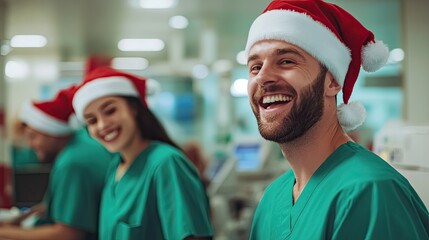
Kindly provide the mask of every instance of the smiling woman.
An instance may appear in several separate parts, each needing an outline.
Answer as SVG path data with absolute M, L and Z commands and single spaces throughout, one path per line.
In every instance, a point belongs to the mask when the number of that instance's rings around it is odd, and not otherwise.
M 111 152 L 118 152 L 119 156 L 111 164 L 102 198 L 100 218 L 100 239 L 194 239 L 210 239 L 213 234 L 210 221 L 208 200 L 201 180 L 195 168 L 178 147 L 170 138 L 161 124 L 148 107 L 146 101 L 146 79 L 106 67 L 102 67 L 90 72 L 76 91 L 73 98 L 73 106 L 78 117 L 85 121 L 90 134 Z

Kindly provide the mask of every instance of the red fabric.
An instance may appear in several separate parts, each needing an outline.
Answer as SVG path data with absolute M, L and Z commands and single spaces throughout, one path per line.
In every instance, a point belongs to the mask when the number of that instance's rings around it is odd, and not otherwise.
M 12 207 L 12 194 L 11 189 L 12 191 L 11 179 L 12 175 L 11 174 L 11 168 L 3 164 L 0 164 L 0 208 L 8 208 Z
M 77 91 L 87 83 L 93 81 L 95 81 L 100 78 L 104 78 L 108 77 L 119 76 L 124 77 L 130 80 L 138 92 L 140 96 L 140 98 L 144 106 L 147 106 L 146 97 L 146 79 L 142 77 L 128 73 L 116 70 L 112 68 L 108 67 L 99 67 L 86 75 L 82 83 L 78 87 L 76 90 Z
M 312 18 L 312 19 L 321 23 L 331 30 L 337 37 L 344 44 L 351 50 L 351 55 L 352 59 L 348 71 L 344 80 L 343 90 L 343 100 L 345 104 L 347 104 L 352 93 L 354 85 L 357 79 L 362 61 L 361 56 L 362 48 L 367 44 L 375 41 L 373 33 L 368 30 L 356 19 L 350 14 L 335 4 L 328 3 L 320 0 L 273 0 L 264 11 L 265 12 L 272 10 L 289 10 L 306 14 Z M 323 47 L 323 43 L 321 43 L 321 47 Z
M 107 56 L 104 56 L 94 55 L 87 58 L 85 69 L 85 74 L 87 74 L 99 67 L 106 66 L 111 66 L 112 58 Z
M 68 123 L 69 118 L 73 110 L 72 105 L 72 98 L 73 94 L 77 87 L 73 85 L 69 87 L 58 92 L 56 96 L 52 100 L 48 101 L 40 102 L 33 102 L 34 107 L 38 108 L 39 110 L 56 119 L 65 123 Z
M 5 118 L 4 111 L 2 107 L 0 107 L 0 128 L 4 126 L 4 122 Z

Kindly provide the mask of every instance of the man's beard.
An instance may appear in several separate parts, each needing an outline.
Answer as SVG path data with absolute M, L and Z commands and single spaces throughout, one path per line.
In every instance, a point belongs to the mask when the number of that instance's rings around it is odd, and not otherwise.
M 282 120 L 282 124 L 277 128 L 274 129 L 271 124 L 263 124 L 260 118 L 259 111 L 257 112 L 253 109 L 255 115 L 257 120 L 260 134 L 267 140 L 279 143 L 285 143 L 290 142 L 302 136 L 316 123 L 321 119 L 324 107 L 324 101 L 323 97 L 324 93 L 324 82 L 327 70 L 322 66 L 320 71 L 313 84 L 303 89 L 301 96 L 301 101 L 292 106 L 290 113 Z

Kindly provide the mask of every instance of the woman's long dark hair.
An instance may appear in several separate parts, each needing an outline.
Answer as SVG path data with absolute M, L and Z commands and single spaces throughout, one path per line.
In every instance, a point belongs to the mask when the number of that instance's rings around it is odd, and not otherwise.
M 155 140 L 163 142 L 168 144 L 180 150 L 182 150 L 168 135 L 165 129 L 157 118 L 147 107 L 143 106 L 141 100 L 135 97 L 124 97 L 130 105 L 132 109 L 136 109 L 136 121 L 142 138 L 150 140 Z

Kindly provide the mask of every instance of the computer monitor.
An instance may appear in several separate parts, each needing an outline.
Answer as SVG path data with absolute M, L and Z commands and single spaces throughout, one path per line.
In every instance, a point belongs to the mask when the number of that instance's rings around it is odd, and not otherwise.
M 263 173 L 269 159 L 274 157 L 277 153 L 273 147 L 274 143 L 260 138 L 250 136 L 248 137 L 243 137 L 234 141 L 231 152 L 234 157 L 237 161 L 236 167 L 236 171 L 240 174 L 247 174 L 245 173 L 256 174 Z
M 37 164 L 39 165 L 35 165 L 23 167 L 15 167 L 13 176 L 14 176 L 13 182 L 14 188 L 13 195 L 14 206 L 21 207 L 30 207 L 42 201 L 49 182 L 49 179 L 51 166 L 49 165 Z
M 236 169 L 239 172 L 253 172 L 259 170 L 262 164 L 261 153 L 262 144 L 259 142 L 242 142 L 237 144 L 236 144 L 233 150 L 233 153 L 237 160 Z

